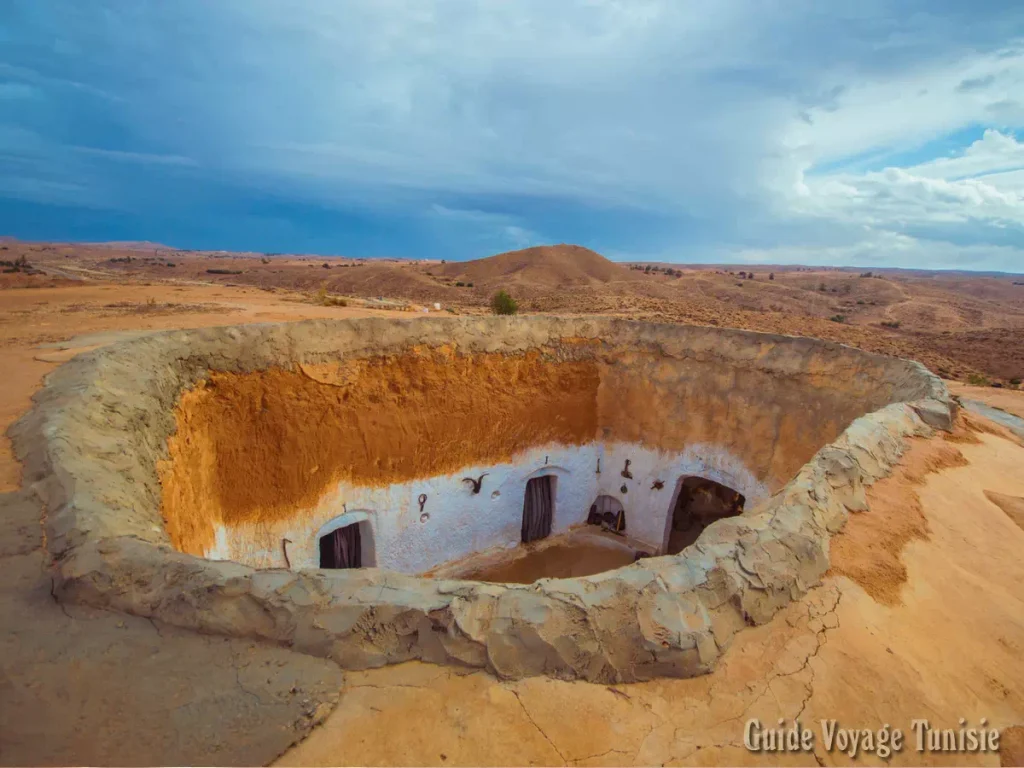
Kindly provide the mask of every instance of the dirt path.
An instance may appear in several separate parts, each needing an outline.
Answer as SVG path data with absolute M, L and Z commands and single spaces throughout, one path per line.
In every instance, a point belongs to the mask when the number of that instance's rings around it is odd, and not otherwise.
M 55 603 L 43 551 L 40 507 L 30 493 L 19 490 L 20 469 L 4 436 L 0 454 L 0 628 L 0 765 L 186 765 L 260 765 L 270 762 L 326 715 L 337 700 L 344 677 L 333 663 L 264 644 L 196 634 L 135 617 Z M 5 374 L 0 393 L 0 433 L 30 407 L 30 398 L 50 370 L 76 353 L 135 331 L 266 321 L 389 313 L 311 306 L 258 291 L 207 287 L 129 286 L 82 283 L 69 287 L 0 291 L 0 370 Z

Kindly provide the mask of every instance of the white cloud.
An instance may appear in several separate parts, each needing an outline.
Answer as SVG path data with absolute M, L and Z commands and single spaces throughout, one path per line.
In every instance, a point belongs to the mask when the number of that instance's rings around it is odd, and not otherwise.
M 724 261 L 753 264 L 799 264 L 813 266 L 914 267 L 951 270 L 978 269 L 989 271 L 1021 272 L 1023 251 L 1019 248 L 994 245 L 956 245 L 948 242 L 924 240 L 890 232 L 865 230 L 863 239 L 851 245 L 818 247 L 804 246 L 782 246 L 770 248 L 749 248 L 715 254 Z
M 869 251 L 898 262 L 947 267 L 959 257 L 961 266 L 977 263 L 993 270 L 1024 271 L 1024 185 L 1020 184 L 1024 145 L 1012 136 L 989 129 L 984 136 L 954 156 L 932 160 L 912 166 L 860 173 L 836 173 L 807 177 L 800 193 L 789 199 L 793 211 L 847 228 L 862 228 L 863 235 L 855 243 L 830 252 L 830 258 L 857 256 L 873 264 Z
M 82 154 L 121 162 L 145 164 L 180 166 L 188 166 L 193 167 L 197 165 L 196 161 L 190 158 L 177 155 L 131 152 L 81 146 L 71 146 L 70 149 Z
M 137 176 L 89 177 L 105 160 L 150 174 L 201 171 L 217 183 L 328 207 L 359 204 L 383 216 L 426 223 L 443 238 L 479 241 L 483 234 L 510 243 L 584 239 L 598 248 L 613 217 L 620 227 L 613 250 L 632 240 L 638 250 L 677 250 L 700 261 L 709 253 L 809 253 L 835 258 L 904 259 L 917 263 L 1005 264 L 1022 224 L 1022 145 L 1014 133 L 1024 128 L 1024 49 L 1016 0 L 968 8 L 954 0 L 866 0 L 855 5 L 747 0 L 516 0 L 351 0 L 309 0 L 296 7 L 273 0 L 184 0 L 163 4 L 102 3 L 56 7 L 51 0 L 12 0 L 32 9 L 33 29 L 19 30 L 19 46 L 34 38 L 46 53 L 0 63 L 0 73 L 50 96 L 48 150 L 7 148 L 0 124 L 0 151 L 19 154 L 18 176 L 60 183 L 54 172 L 71 155 L 69 182 L 103 187 L 103 199 L 138 208 Z M 970 146 L 921 149 L 977 126 L 992 128 Z M 78 125 L 131 138 L 123 147 L 79 132 Z M 543 217 L 555 204 L 578 212 L 570 224 Z M 655 232 L 629 221 L 673 221 Z M 60 128 L 74 125 L 74 143 Z M 82 153 L 81 145 L 111 147 Z

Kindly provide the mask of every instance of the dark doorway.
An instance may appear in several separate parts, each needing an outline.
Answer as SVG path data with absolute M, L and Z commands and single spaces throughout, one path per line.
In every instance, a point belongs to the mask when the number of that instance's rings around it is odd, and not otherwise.
M 361 537 L 358 523 L 354 523 L 335 530 L 321 537 L 319 542 L 320 550 L 320 567 L 334 569 L 357 568 L 361 567 Z
M 530 479 L 527 483 L 524 502 L 521 541 L 526 543 L 542 539 L 550 535 L 552 526 L 554 499 L 554 478 L 550 475 Z
M 714 481 L 699 477 L 686 477 L 681 479 L 672 514 L 671 525 L 666 550 L 667 554 L 677 554 L 696 540 L 707 526 L 720 519 L 742 513 L 746 497 L 736 491 Z
M 593 525 L 598 525 L 611 532 L 624 534 L 626 527 L 625 511 L 619 499 L 609 495 L 600 495 L 591 506 L 587 522 Z

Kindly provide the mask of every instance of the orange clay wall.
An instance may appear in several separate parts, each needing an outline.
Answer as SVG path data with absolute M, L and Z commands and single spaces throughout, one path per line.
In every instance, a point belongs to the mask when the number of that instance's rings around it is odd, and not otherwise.
M 168 459 L 158 464 L 164 518 L 173 545 L 183 552 L 202 555 L 213 543 L 217 527 L 277 523 L 311 507 L 339 482 L 377 488 L 411 480 L 454 473 L 460 468 L 505 463 L 518 453 L 542 445 L 633 444 L 674 454 L 692 448 L 734 455 L 770 492 L 779 489 L 823 445 L 835 439 L 853 419 L 888 402 L 892 386 L 884 382 L 883 358 L 809 354 L 785 354 L 773 369 L 760 366 L 763 356 L 780 353 L 771 340 L 744 360 L 715 348 L 695 360 L 663 356 L 650 347 L 609 346 L 596 339 L 563 339 L 549 346 L 522 352 L 461 354 L 452 346 L 413 348 L 396 354 L 245 373 L 215 373 L 182 396 L 175 415 L 177 429 L 168 442 Z
M 163 512 L 173 545 L 181 551 L 201 555 L 213 542 L 215 521 L 230 525 L 285 519 L 299 508 L 313 506 L 322 494 L 340 481 L 379 487 L 415 478 L 449 473 L 469 464 L 505 461 L 521 450 L 551 442 L 579 446 L 597 437 L 596 398 L 599 376 L 595 360 L 552 362 L 535 352 L 514 356 L 491 354 L 461 356 L 448 349 L 433 351 L 413 351 L 405 355 L 352 360 L 333 366 L 306 366 L 246 374 L 212 373 L 206 382 L 183 395 L 176 413 L 177 431 L 168 441 L 169 459 L 158 466 L 163 492 Z

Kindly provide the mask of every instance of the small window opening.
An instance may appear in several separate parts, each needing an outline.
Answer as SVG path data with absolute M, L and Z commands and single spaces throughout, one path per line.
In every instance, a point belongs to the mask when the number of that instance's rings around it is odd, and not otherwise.
M 624 534 L 626 529 L 626 518 L 623 506 L 619 499 L 609 495 L 599 495 L 591 507 L 587 520 L 588 524 L 599 526 L 603 529 L 615 533 Z

